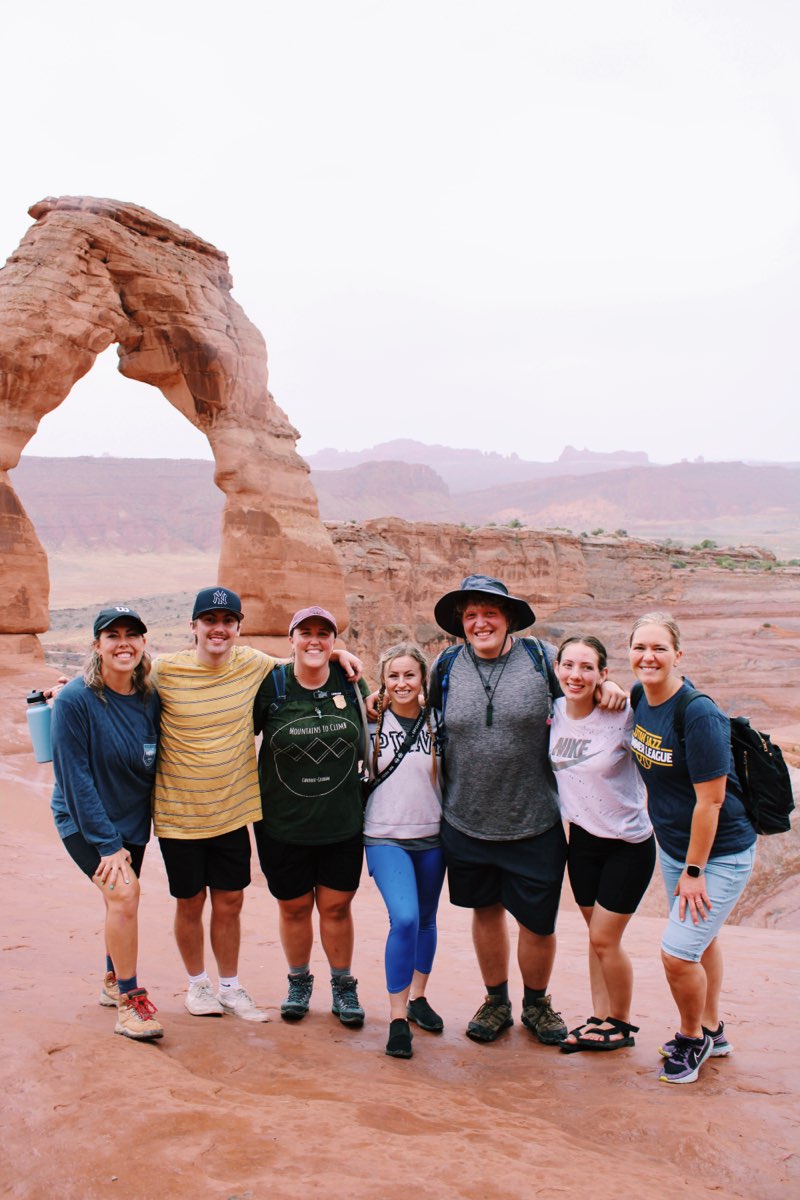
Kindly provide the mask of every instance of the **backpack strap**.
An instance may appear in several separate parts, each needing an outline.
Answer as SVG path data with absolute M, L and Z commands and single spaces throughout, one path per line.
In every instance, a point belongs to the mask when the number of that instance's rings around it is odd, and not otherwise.
M 547 688 L 548 714 L 548 724 L 551 723 L 554 709 L 554 693 L 556 686 L 554 671 L 543 644 L 534 636 L 519 638 L 522 643 L 528 655 L 536 668 L 543 678 Z
M 710 700 L 713 705 L 715 703 L 712 698 L 705 693 L 693 688 L 687 688 L 678 698 L 673 716 L 673 722 L 676 734 L 681 745 L 685 746 L 684 721 L 684 717 L 685 711 L 689 704 L 698 698 L 703 697 Z
M 426 719 L 426 710 L 422 708 L 411 729 L 405 734 L 404 739 L 391 761 L 375 776 L 368 781 L 367 786 L 370 793 L 390 776 L 399 766 L 405 756 L 417 741 L 419 734 Z M 431 751 L 435 754 L 435 745 Z
M 452 645 L 444 649 L 439 656 L 436 663 L 436 679 L 441 694 L 439 708 L 441 715 L 441 725 L 444 726 L 445 711 L 446 707 L 450 673 L 455 659 L 463 650 L 463 645 Z
M 688 705 L 698 698 L 703 697 L 715 704 L 712 698 L 706 694 L 692 687 L 687 687 L 678 697 L 673 716 L 673 724 L 678 740 L 682 746 L 685 745 L 684 724 L 684 714 Z M 643 685 L 637 681 L 630 690 L 630 703 L 634 714 L 644 695 Z
M 547 690 L 548 714 L 548 724 L 552 719 L 554 694 L 556 683 L 552 665 L 542 644 L 538 638 L 532 636 L 519 639 L 536 669 L 543 677 Z M 442 728 L 444 724 L 450 673 L 455 659 L 464 649 L 463 644 L 446 647 L 440 654 L 436 664 L 436 678 L 441 694 L 440 710 Z
M 366 787 L 369 777 L 369 721 L 363 696 L 357 684 L 348 679 L 342 667 L 338 662 L 332 664 L 335 668 L 342 686 L 342 691 L 349 703 L 356 708 L 359 715 L 360 725 L 360 737 L 359 752 L 360 768 L 359 777 L 363 787 Z
M 274 716 L 286 702 L 287 696 L 287 683 L 286 664 L 280 662 L 271 671 L 269 676 L 274 694 L 274 698 L 268 709 L 270 716 Z

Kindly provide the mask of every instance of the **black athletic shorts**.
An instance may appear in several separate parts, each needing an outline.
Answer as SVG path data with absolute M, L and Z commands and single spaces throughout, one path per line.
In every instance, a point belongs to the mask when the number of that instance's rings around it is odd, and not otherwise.
M 571 887 L 577 904 L 582 907 L 591 907 L 596 903 L 612 913 L 627 915 L 635 912 L 649 884 L 655 866 L 656 850 L 654 834 L 642 842 L 634 843 L 612 838 L 603 838 L 592 834 L 572 822 L 569 827 L 568 870 Z
M 101 860 L 101 856 L 96 846 L 86 841 L 80 833 L 74 833 L 62 839 L 65 848 L 72 859 L 89 878 L 93 878 Z M 129 853 L 131 857 L 131 866 L 137 878 L 140 876 L 142 863 L 146 847 L 134 845 L 123 841 L 123 846 Z
M 259 860 L 271 894 L 279 900 L 288 901 L 304 896 L 318 886 L 345 893 L 356 891 L 360 881 L 363 858 L 363 837 L 361 833 L 342 841 L 321 845 L 305 845 L 282 842 L 267 835 L 256 824 L 255 831 Z
M 236 830 L 210 838 L 192 839 L 158 838 L 169 883 L 170 894 L 177 899 L 190 899 L 207 888 L 223 891 L 240 891 L 247 887 L 251 880 L 250 868 L 251 848 L 247 825 Z
M 451 903 L 459 907 L 478 908 L 501 904 L 525 928 L 538 935 L 546 936 L 554 933 L 567 853 L 566 839 L 561 821 L 540 835 L 513 841 L 491 841 L 475 838 L 458 831 L 442 820 L 441 835 L 446 860 Z

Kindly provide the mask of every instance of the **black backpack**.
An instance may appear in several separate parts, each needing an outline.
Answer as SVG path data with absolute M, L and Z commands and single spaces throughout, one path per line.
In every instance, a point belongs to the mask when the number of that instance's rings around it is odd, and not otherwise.
M 772 743 L 770 737 L 754 728 L 745 716 L 730 717 L 731 743 L 736 772 L 742 791 L 742 801 L 747 815 L 758 834 L 768 835 L 787 832 L 791 829 L 790 815 L 795 806 L 790 777 L 780 748 Z M 708 695 L 690 687 L 679 696 L 674 715 L 674 725 L 680 744 L 684 745 L 684 715 L 686 707 L 699 697 Z M 630 699 L 634 714 L 643 694 L 643 685 L 637 682 L 631 690 Z

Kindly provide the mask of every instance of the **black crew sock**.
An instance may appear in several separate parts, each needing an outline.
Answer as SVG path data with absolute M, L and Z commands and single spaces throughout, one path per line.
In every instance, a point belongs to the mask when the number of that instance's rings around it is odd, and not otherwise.
M 527 1007 L 534 1004 L 545 997 L 546 993 L 546 989 L 536 989 L 525 987 L 524 986 L 523 1001 L 524 1006 Z
M 486 991 L 489 997 L 503 1003 L 509 1003 L 508 980 L 496 985 L 487 985 Z

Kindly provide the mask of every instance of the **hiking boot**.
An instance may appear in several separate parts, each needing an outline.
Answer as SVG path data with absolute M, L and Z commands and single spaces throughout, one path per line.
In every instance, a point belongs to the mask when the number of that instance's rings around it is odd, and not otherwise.
M 413 1053 L 412 1046 L 412 1034 L 407 1020 L 400 1018 L 390 1021 L 389 1037 L 385 1050 L 386 1055 L 398 1058 L 410 1059 Z
M 443 1031 L 444 1026 L 443 1019 L 433 1010 L 424 996 L 410 1001 L 407 1006 L 407 1018 L 421 1029 L 425 1031 L 438 1033 Z
M 349 975 L 332 977 L 331 983 L 332 989 L 332 1013 L 338 1016 L 341 1023 L 347 1026 L 359 1027 L 364 1023 L 365 1013 L 359 1002 L 357 992 L 357 980 Z
M 251 1022 L 267 1022 L 270 1018 L 265 1011 L 257 1007 L 256 1003 L 243 987 L 235 989 L 226 989 L 219 992 L 217 998 L 221 1007 L 226 1014 L 232 1015 Z
M 548 1045 L 558 1044 L 567 1037 L 568 1031 L 560 1013 L 553 1010 L 551 1003 L 551 996 L 547 995 L 535 1001 L 531 1004 L 523 1007 L 521 1018 L 522 1022 L 534 1035 L 542 1043 Z
M 288 979 L 289 987 L 287 997 L 280 1005 L 280 1014 L 283 1019 L 289 1021 L 299 1021 L 308 1013 L 310 998 L 312 993 L 314 978 L 313 974 L 305 972 L 297 974 L 289 974 Z
M 191 1015 L 198 1016 L 220 1017 L 224 1015 L 224 1008 L 214 994 L 209 979 L 189 984 L 185 1003 L 185 1007 Z
M 724 1030 L 724 1022 L 720 1022 L 719 1029 L 715 1033 L 703 1026 L 703 1033 L 710 1036 L 713 1044 L 710 1057 L 725 1057 L 732 1053 L 733 1047 L 726 1037 Z M 671 1057 L 677 1047 L 674 1039 L 664 1043 L 659 1049 L 659 1054 L 665 1058 Z
M 105 974 L 99 997 L 99 1005 L 106 1007 L 117 1007 L 120 994 L 115 974 L 112 970 Z
M 468 1025 L 466 1031 L 466 1035 L 473 1040 L 482 1043 L 493 1042 L 506 1029 L 513 1025 L 512 1011 L 510 1003 L 488 995 L 484 1002 Z
M 663 1062 L 660 1080 L 671 1084 L 681 1084 L 694 1082 L 698 1077 L 700 1067 L 707 1058 L 711 1056 L 713 1045 L 712 1037 L 705 1032 L 701 1038 L 688 1038 L 677 1032 L 674 1041 L 674 1049 L 671 1055 Z
M 163 1026 L 153 1017 L 157 1010 L 148 997 L 146 989 L 137 988 L 127 993 L 121 993 L 117 1008 L 117 1018 L 115 1033 L 137 1040 L 154 1040 L 163 1036 Z

